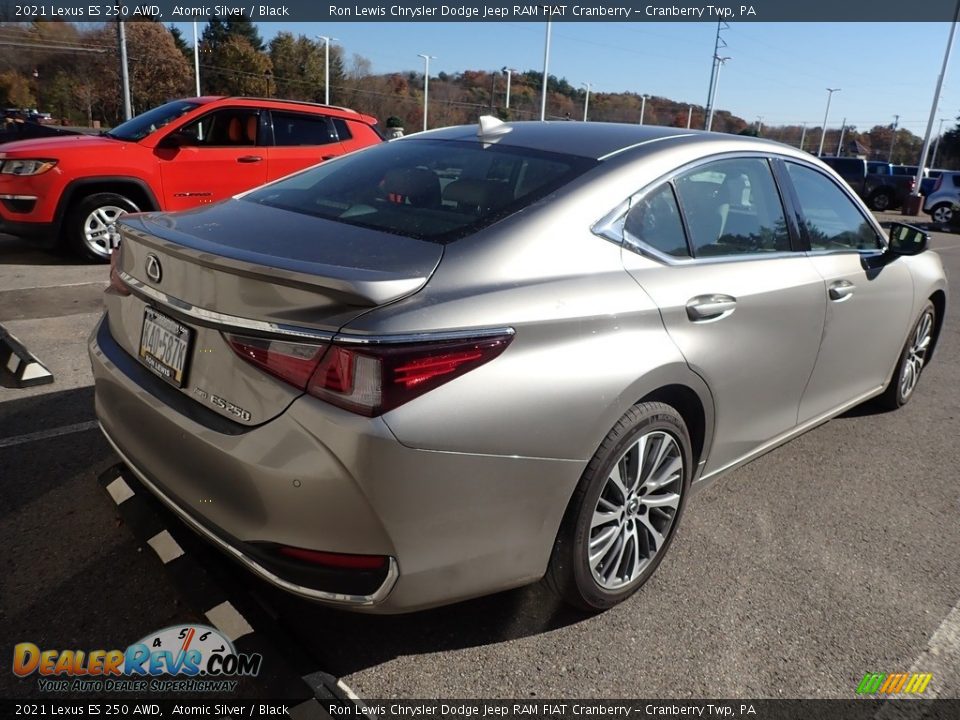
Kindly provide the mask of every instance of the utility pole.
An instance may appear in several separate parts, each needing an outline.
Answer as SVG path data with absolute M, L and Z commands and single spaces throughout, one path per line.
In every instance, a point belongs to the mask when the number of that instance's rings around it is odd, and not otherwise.
M 199 53 L 197 27 L 197 21 L 192 23 L 193 27 L 193 52 L 194 60 L 195 82 L 195 89 L 197 98 L 201 95 L 199 61 Z
M 546 30 L 544 54 L 543 72 L 542 79 L 542 90 L 540 120 L 543 121 L 546 119 L 546 107 L 548 84 L 548 72 L 552 24 L 551 20 L 546 22 Z
M 643 93 L 642 98 L 641 110 L 639 124 L 642 125 L 644 124 L 645 107 L 647 99 L 651 96 Z
M 804 143 L 807 127 L 807 123 L 803 121 L 802 126 L 802 131 L 800 141 L 799 148 L 802 152 Z
M 431 59 L 436 59 L 436 56 L 431 56 L 427 54 L 418 54 L 419 57 L 423 58 L 425 62 L 424 83 L 424 100 L 423 123 L 423 131 L 428 130 L 428 102 L 429 80 L 429 64 Z
M 762 116 L 757 116 L 757 135 L 760 136 L 762 132 L 763 125 L 762 124 Z
M 324 40 L 325 44 L 325 105 L 330 105 L 330 79 L 329 60 L 330 42 L 333 40 L 337 40 L 337 38 L 326 36 L 317 36 L 319 39 Z
M 590 94 L 591 89 L 592 85 L 588 82 L 582 83 L 582 85 L 586 87 L 586 91 L 584 108 L 583 121 L 586 122 L 588 118 L 588 110 Z
M 691 128 L 693 106 L 691 104 L 688 108 L 688 113 L 687 126 L 686 124 L 687 130 Z
M 899 115 L 895 115 L 895 120 L 892 126 L 892 134 L 890 148 L 888 158 L 888 162 L 892 163 L 893 153 L 895 145 L 896 135 L 899 119 Z
M 720 50 L 728 46 L 721 36 L 721 31 L 725 29 L 729 29 L 729 25 L 723 21 L 718 21 L 715 39 L 715 46 L 713 54 L 710 81 L 708 88 L 708 96 L 705 111 L 705 129 L 710 131 L 709 121 L 712 120 L 712 114 L 716 81 L 716 76 L 719 71 L 718 64 Z
M 942 118 L 939 120 L 939 124 L 938 131 L 936 141 L 935 140 L 933 151 L 930 163 L 930 167 L 936 168 L 936 161 L 940 140 L 942 136 L 942 130 L 943 124 L 946 118 Z
M 720 74 L 720 71 L 723 65 L 732 58 L 728 56 L 722 57 L 718 56 L 716 59 L 716 68 L 713 76 L 712 101 L 707 117 L 706 124 L 706 130 L 711 132 L 715 108 L 716 96 L 716 92 Z

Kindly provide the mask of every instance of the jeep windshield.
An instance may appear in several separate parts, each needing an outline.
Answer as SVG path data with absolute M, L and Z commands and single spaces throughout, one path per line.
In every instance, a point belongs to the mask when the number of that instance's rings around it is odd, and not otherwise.
M 198 103 L 182 100 L 167 103 L 135 117 L 103 134 L 108 137 L 120 140 L 135 142 L 140 140 L 199 106 Z

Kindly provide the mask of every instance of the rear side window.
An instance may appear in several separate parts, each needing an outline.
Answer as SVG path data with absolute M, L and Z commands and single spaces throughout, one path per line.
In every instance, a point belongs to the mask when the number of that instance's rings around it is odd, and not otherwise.
M 679 258 L 686 258 L 690 256 L 678 206 L 671 186 L 666 184 L 632 202 L 625 220 L 624 229 L 627 242 L 638 241 L 664 254 Z
M 293 113 L 286 113 L 273 111 L 272 115 L 274 130 L 274 141 L 276 146 L 289 146 L 322 145 L 338 142 L 334 129 L 328 118 L 324 116 Z
M 592 159 L 470 142 L 427 140 L 407 140 L 377 145 L 324 164 L 247 194 L 242 200 L 406 236 L 446 242 L 486 226 L 533 203 L 598 164 Z
M 698 257 L 708 257 L 755 253 L 785 252 L 791 249 L 783 208 L 768 162 L 760 157 L 716 161 L 696 168 L 676 178 L 674 182 L 686 220 L 694 253 Z
M 346 121 L 341 118 L 333 118 L 333 122 L 339 139 L 342 141 L 351 139 L 353 136 L 350 130 L 349 125 Z
M 952 175 L 952 181 L 954 186 L 956 187 L 960 187 L 960 175 L 956 174 Z

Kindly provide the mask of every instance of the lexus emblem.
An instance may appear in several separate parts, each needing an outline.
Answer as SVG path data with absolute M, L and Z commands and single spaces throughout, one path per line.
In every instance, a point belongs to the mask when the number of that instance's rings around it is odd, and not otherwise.
M 159 260 L 155 254 L 147 254 L 145 265 L 146 274 L 149 279 L 155 283 L 159 283 L 162 276 L 162 270 Z

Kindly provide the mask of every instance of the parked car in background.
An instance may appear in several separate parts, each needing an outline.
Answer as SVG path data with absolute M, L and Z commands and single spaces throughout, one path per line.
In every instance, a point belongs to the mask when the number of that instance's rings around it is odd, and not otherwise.
M 867 161 L 861 158 L 828 156 L 819 158 L 836 171 L 873 210 L 884 211 L 900 207 L 913 190 L 914 186 L 913 178 L 895 174 L 887 163 L 881 172 L 871 172 Z
M 909 401 L 935 349 L 946 306 L 946 278 L 922 231 L 895 223 L 887 234 L 845 182 L 810 154 L 766 140 L 661 127 L 581 122 L 500 122 L 488 116 L 479 124 L 424 132 L 371 147 L 209 207 L 178 213 L 143 213 L 121 218 L 103 317 L 89 340 L 98 420 L 106 437 L 133 474 L 197 532 L 262 578 L 292 593 L 340 607 L 385 613 L 411 611 L 523 585 L 543 578 L 558 595 L 581 609 L 600 611 L 628 598 L 652 575 L 671 544 L 690 492 L 871 397 L 894 409 Z
M 18 140 L 24 140 L 45 137 L 52 137 L 74 135 L 81 134 L 77 131 L 50 125 L 45 125 L 17 118 L 7 118 L 0 127 L 0 145 Z
M 126 212 L 186 209 L 214 202 L 342 154 L 382 141 L 374 118 L 348 109 L 293 101 L 236 97 L 200 97 L 174 101 L 153 109 L 98 136 L 55 137 L 14 142 L 0 146 L 0 232 L 52 242 L 59 240 L 89 260 L 107 262 L 117 241 L 113 223 Z
M 947 225 L 955 225 L 957 208 L 960 203 L 960 171 L 942 171 L 931 190 L 924 200 L 923 209 L 931 217 L 934 222 Z

